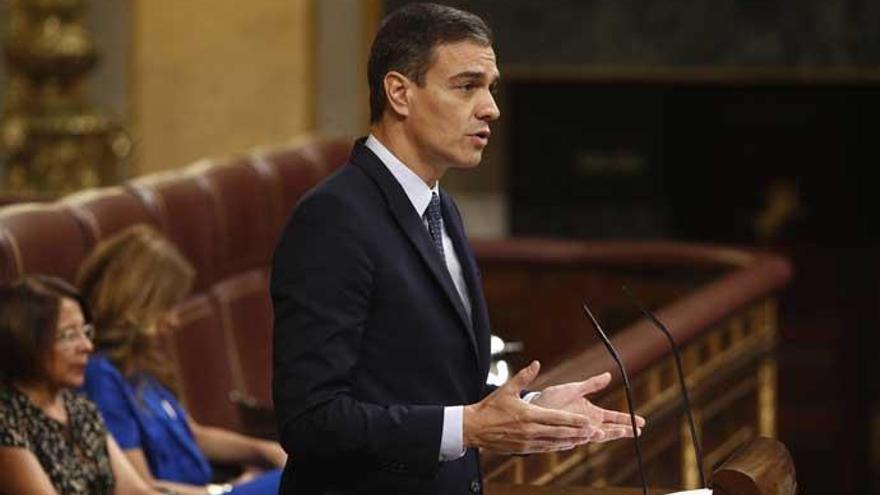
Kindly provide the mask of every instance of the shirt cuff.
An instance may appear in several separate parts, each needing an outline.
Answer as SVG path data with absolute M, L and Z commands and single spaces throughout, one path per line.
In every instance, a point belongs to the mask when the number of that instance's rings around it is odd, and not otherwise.
M 439 461 L 444 462 L 455 460 L 461 457 L 466 453 L 463 447 L 463 406 L 449 406 L 444 408 Z

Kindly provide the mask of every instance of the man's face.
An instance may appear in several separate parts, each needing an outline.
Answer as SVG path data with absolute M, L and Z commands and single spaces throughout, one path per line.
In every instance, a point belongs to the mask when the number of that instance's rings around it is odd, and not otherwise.
M 423 86 L 411 84 L 409 114 L 406 120 L 406 131 L 415 145 L 421 161 L 431 167 L 440 175 L 448 168 L 472 168 L 479 164 L 483 150 L 488 143 L 490 123 L 499 117 L 500 113 L 492 94 L 499 77 L 494 50 L 489 46 L 482 46 L 470 40 L 435 46 L 434 62 L 426 72 Z

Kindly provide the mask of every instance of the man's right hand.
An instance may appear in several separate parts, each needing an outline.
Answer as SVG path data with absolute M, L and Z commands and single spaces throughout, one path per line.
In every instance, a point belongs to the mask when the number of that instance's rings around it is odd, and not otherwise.
M 507 454 L 523 454 L 567 450 L 588 442 L 596 430 L 587 416 L 574 413 L 549 409 L 530 404 L 520 399 L 520 391 L 526 389 L 538 375 L 540 364 L 534 360 L 529 366 L 522 369 L 512 378 L 481 401 L 463 408 L 463 441 L 465 449 L 476 447 Z

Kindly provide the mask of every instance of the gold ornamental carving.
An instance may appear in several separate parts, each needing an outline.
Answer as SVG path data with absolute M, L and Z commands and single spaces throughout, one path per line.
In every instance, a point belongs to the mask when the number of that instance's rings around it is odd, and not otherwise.
M 119 180 L 119 162 L 130 152 L 131 142 L 120 125 L 91 107 L 85 96 L 85 76 L 97 63 L 98 58 L 92 38 L 84 25 L 85 0 L 9 0 L 9 16 L 4 54 L 8 72 L 3 120 L 0 126 L 0 142 L 3 188 L 7 193 L 29 195 L 39 194 L 54 195 L 89 187 L 111 184 Z

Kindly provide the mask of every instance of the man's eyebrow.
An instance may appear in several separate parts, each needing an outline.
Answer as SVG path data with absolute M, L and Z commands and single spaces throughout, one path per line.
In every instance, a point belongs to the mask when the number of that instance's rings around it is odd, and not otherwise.
M 449 78 L 452 80 L 483 80 L 489 77 L 486 72 L 478 71 L 464 71 L 454 75 Z M 496 74 L 493 74 L 490 81 L 490 84 L 494 84 L 497 83 L 500 77 Z

